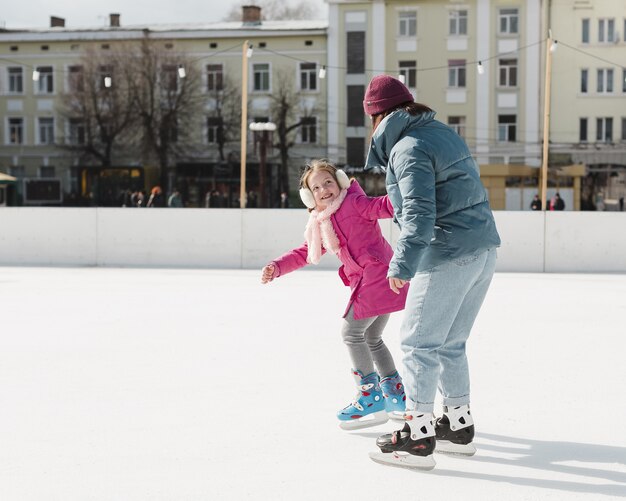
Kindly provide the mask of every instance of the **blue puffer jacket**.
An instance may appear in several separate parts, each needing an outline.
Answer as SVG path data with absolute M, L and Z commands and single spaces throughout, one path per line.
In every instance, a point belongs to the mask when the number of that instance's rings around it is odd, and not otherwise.
M 418 272 L 430 269 L 446 261 L 478 253 L 500 245 L 500 240 L 488 201 L 486 192 L 480 180 L 478 168 L 465 143 L 453 129 L 434 119 L 434 111 L 414 116 L 401 109 L 385 117 L 373 135 L 365 169 L 379 167 L 386 171 L 386 187 L 394 209 L 394 220 L 399 226 L 401 231 L 389 269 L 388 276 L 409 280 Z

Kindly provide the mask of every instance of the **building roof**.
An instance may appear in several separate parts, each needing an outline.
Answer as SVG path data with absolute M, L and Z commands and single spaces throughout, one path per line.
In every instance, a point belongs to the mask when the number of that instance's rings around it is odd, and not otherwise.
M 237 22 L 154 24 L 131 25 L 118 27 L 106 26 L 60 27 L 4 29 L 0 30 L 0 42 L 6 41 L 66 40 L 104 38 L 112 39 L 133 38 L 141 36 L 147 31 L 156 34 L 184 34 L 183 37 L 226 36 L 252 36 L 256 34 L 293 34 L 301 32 L 319 31 L 322 35 L 328 28 L 328 20 L 286 20 L 282 21 L 264 21 L 259 24 L 252 24 Z

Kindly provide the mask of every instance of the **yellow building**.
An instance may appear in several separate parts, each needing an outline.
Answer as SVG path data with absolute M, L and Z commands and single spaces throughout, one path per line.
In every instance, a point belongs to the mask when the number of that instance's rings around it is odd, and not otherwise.
M 323 21 L 262 21 L 259 7 L 247 7 L 244 13 L 244 21 L 203 24 L 140 26 L 122 26 L 120 14 L 111 14 L 109 26 L 76 29 L 66 26 L 63 19 L 53 17 L 49 28 L 21 30 L 2 29 L 0 35 L 0 169 L 18 178 L 19 198 L 26 204 L 57 204 L 78 197 L 84 204 L 119 205 L 122 190 L 145 188 L 161 183 L 168 192 L 176 185 L 182 188 L 185 201 L 191 206 L 204 206 L 206 193 L 216 189 L 228 196 L 228 205 L 237 205 L 239 174 L 242 62 L 246 61 L 248 76 L 248 121 L 278 121 L 276 99 L 283 91 L 291 100 L 286 125 L 293 129 L 288 133 L 290 190 L 295 190 L 300 168 L 308 159 L 326 155 L 326 88 L 318 73 L 326 63 L 327 23 Z M 89 50 L 101 55 L 140 43 L 148 39 L 172 60 L 190 61 L 201 75 L 202 100 L 198 119 L 193 128 L 196 140 L 183 152 L 176 152 L 166 173 L 160 172 L 154 159 L 146 156 L 141 149 L 114 152 L 111 165 L 104 168 L 95 158 L 67 146 L 81 146 L 85 131 L 59 112 L 65 94 L 71 91 L 73 74 L 80 70 L 85 53 Z M 280 150 L 269 148 L 267 160 L 266 202 L 269 206 L 279 194 L 277 176 Z M 259 190 L 260 159 L 253 132 L 248 133 L 248 190 Z M 234 109 L 230 135 L 219 148 L 225 119 L 215 115 L 218 100 L 224 99 L 227 90 L 234 90 L 230 105 Z M 173 78 L 185 78 L 184 65 L 179 64 L 178 75 Z M 252 53 L 248 58 L 243 44 L 250 43 Z

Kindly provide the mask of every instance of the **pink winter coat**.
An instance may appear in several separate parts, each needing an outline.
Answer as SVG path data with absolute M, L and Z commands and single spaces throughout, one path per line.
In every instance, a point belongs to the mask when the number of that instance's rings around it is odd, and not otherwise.
M 393 214 L 392 206 L 387 196 L 377 197 L 368 197 L 356 181 L 352 181 L 345 199 L 339 208 L 331 217 L 332 224 L 339 241 L 340 249 L 337 255 L 342 264 L 339 270 L 339 275 L 345 284 L 350 286 L 352 293 L 343 316 L 345 317 L 352 305 L 355 320 L 367 318 L 398 311 L 404 309 L 409 283 L 396 294 L 390 289 L 387 277 L 388 266 L 394 251 L 382 235 L 377 219 L 391 218 Z M 301 247 L 291 250 L 273 261 L 277 269 L 275 276 L 283 275 L 307 265 L 308 248 L 306 242 Z

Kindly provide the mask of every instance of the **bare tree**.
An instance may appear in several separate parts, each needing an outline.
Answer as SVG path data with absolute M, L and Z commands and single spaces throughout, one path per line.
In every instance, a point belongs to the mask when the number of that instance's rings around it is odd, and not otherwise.
M 305 123 L 305 119 L 313 114 L 314 108 L 308 109 L 302 106 L 300 96 L 294 89 L 293 78 L 289 72 L 277 72 L 275 90 L 271 98 L 273 103 L 272 107 L 274 115 L 273 120 L 276 124 L 276 140 L 275 146 L 278 150 L 280 158 L 279 191 L 289 192 L 289 151 L 294 145 L 298 129 Z
M 144 158 L 155 160 L 159 165 L 162 185 L 171 188 L 168 184 L 168 171 L 175 157 L 186 155 L 193 144 L 193 133 L 202 110 L 203 98 L 200 92 L 200 75 L 192 61 L 187 56 L 166 51 L 156 42 L 144 38 L 134 56 L 136 72 L 133 89 L 133 107 L 141 122 Z
M 240 137 L 241 107 L 241 95 L 240 88 L 230 79 L 221 74 L 219 81 L 213 82 L 209 90 L 213 105 L 208 118 L 212 122 L 216 136 L 215 141 L 218 147 L 221 162 L 226 161 L 225 149 L 227 144 L 231 142 L 238 141 Z
M 242 21 L 242 7 L 245 5 L 256 5 L 261 7 L 262 16 L 263 20 L 299 20 L 314 19 L 318 13 L 315 7 L 305 0 L 301 0 L 293 5 L 289 5 L 285 0 L 262 0 L 255 2 L 248 2 L 244 0 L 232 6 L 228 14 L 224 17 L 224 21 Z
M 61 95 L 60 115 L 70 124 L 67 128 L 69 135 L 60 146 L 80 154 L 84 159 L 94 159 L 104 167 L 112 166 L 114 156 L 119 157 L 138 139 L 134 132 L 137 119 L 131 105 L 131 88 L 132 72 L 128 60 L 119 52 L 103 52 L 90 49 L 85 52 L 78 64 L 69 68 L 67 84 L 69 89 Z

